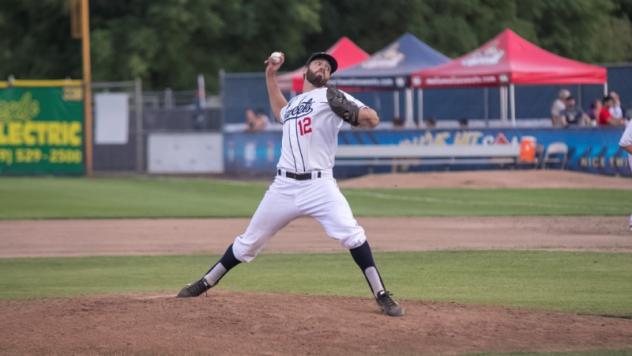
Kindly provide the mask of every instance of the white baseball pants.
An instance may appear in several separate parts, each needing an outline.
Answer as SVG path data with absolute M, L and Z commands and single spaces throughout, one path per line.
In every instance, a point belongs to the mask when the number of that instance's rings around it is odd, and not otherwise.
M 320 178 L 313 173 L 313 179 L 301 181 L 277 175 L 262 199 L 245 232 L 241 235 L 237 236 L 233 244 L 233 252 L 236 258 L 243 262 L 251 262 L 265 245 L 267 241 L 290 222 L 301 216 L 310 216 L 315 218 L 323 227 L 328 236 L 339 241 L 346 249 L 351 249 L 361 246 L 366 240 L 365 232 L 355 219 L 346 198 L 342 195 L 330 170 L 321 172 Z

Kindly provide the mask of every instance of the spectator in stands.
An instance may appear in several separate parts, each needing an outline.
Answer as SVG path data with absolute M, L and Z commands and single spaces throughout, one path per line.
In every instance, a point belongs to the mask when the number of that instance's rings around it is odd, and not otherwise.
M 584 113 L 582 109 L 577 107 L 576 102 L 574 97 L 568 96 L 565 102 L 565 108 L 560 114 L 561 122 L 564 127 L 575 126 L 586 126 L 590 124 L 590 118 Z
M 247 108 L 245 112 L 245 122 L 247 126 L 246 130 L 248 131 L 252 131 L 254 127 L 257 120 L 256 115 L 254 110 L 250 108 Z
M 625 121 L 622 119 L 613 118 L 610 112 L 610 108 L 614 105 L 614 99 L 609 95 L 603 98 L 603 106 L 599 114 L 598 121 L 598 126 L 618 126 L 625 125 Z
M 392 122 L 393 128 L 403 128 L 404 126 L 404 120 L 400 119 L 402 118 L 395 116 L 397 117 L 393 117 Z
M 268 126 L 269 120 L 263 109 L 257 109 L 256 111 L 251 109 L 246 109 L 246 117 L 247 131 L 252 132 L 264 131 Z
M 429 117 L 424 120 L 425 127 L 428 129 L 431 129 L 436 128 L 436 122 L 434 118 L 433 117 Z
M 591 104 L 590 109 L 588 114 L 591 121 L 591 126 L 597 126 L 597 124 L 600 112 L 603 106 L 601 100 L 599 99 L 595 99 Z
M 467 129 L 469 126 L 469 122 L 467 118 L 462 118 L 458 120 L 459 128 L 462 129 Z
M 261 121 L 264 126 L 264 129 L 269 127 L 272 122 L 269 117 L 266 113 L 262 108 L 258 108 L 256 111 L 257 118 Z
M 564 126 L 563 123 L 561 114 L 563 110 L 564 110 L 566 106 L 565 102 L 568 97 L 570 97 L 570 91 L 566 89 L 561 89 L 558 94 L 558 98 L 554 101 L 551 107 L 551 118 L 553 127 L 560 127 Z
M 615 91 L 611 91 L 609 94 L 610 97 L 612 97 L 614 102 L 612 108 L 611 106 L 609 110 L 612 117 L 616 119 L 622 119 L 624 118 L 619 95 Z

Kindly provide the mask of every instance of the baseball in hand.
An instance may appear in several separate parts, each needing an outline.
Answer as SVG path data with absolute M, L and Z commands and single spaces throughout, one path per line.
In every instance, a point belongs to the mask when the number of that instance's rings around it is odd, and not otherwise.
M 273 64 L 277 64 L 281 62 L 283 54 L 280 52 L 274 52 L 270 55 L 269 59 Z

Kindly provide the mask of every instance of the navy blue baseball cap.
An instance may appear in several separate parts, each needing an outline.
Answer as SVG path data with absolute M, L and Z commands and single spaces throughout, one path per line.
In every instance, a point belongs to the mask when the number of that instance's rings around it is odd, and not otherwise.
M 314 60 L 319 59 L 323 59 L 327 61 L 330 65 L 331 69 L 331 74 L 332 74 L 336 71 L 338 66 L 337 62 L 335 58 L 329 54 L 325 52 L 316 52 L 311 55 L 308 59 L 306 63 L 306 66 L 310 66 L 308 65 Z

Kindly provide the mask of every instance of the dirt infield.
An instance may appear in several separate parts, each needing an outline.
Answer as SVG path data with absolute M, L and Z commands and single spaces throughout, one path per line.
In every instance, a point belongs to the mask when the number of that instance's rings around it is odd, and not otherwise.
M 322 354 L 455 354 L 479 352 L 567 351 L 632 348 L 632 320 L 626 319 L 499 307 L 404 301 L 407 314 L 404 318 L 388 318 L 378 313 L 374 301 L 364 298 L 226 292 L 218 288 L 205 297 L 187 300 L 173 299 L 174 290 L 162 295 L 93 296 L 78 298 L 19 301 L 0 301 L 0 354 L 246 354 L 269 355 Z M 466 249 L 528 249 L 632 252 L 632 235 L 627 227 L 627 216 L 617 217 L 474 217 L 444 218 L 360 218 L 376 251 Z M 188 254 L 192 253 L 219 254 L 247 225 L 248 219 L 138 219 L 134 220 L 78 220 L 0 221 L 0 258 L 34 256 L 136 255 Z M 364 177 L 350 182 L 341 182 L 340 186 L 459 187 L 490 188 L 499 186 L 632 188 L 632 180 L 573 174 L 566 172 L 527 172 L 522 175 L 515 172 L 469 173 Z M 339 252 L 342 248 L 327 238 L 317 222 L 299 218 L 272 240 L 265 252 Z
M 373 300 L 357 298 L 292 295 L 231 293 L 215 290 L 206 297 L 183 300 L 161 295 L 112 296 L 28 301 L 0 301 L 3 319 L 0 329 L 0 353 L 20 355 L 29 354 L 163 354 L 260 355 L 365 355 L 455 354 L 488 351 L 560 351 L 632 347 L 632 320 L 494 307 L 478 307 L 447 303 L 405 302 L 407 314 L 404 318 L 388 318 L 378 313 Z
M 632 189 L 632 179 L 620 177 L 612 177 L 558 170 L 500 170 L 496 171 L 473 171 L 455 172 L 391 174 L 369 175 L 344 181 L 339 184 L 342 188 L 589 188 Z
M 460 217 L 456 218 L 440 217 L 406 218 L 358 218 L 359 222 L 365 229 L 375 251 L 409 251 L 459 249 L 524 249 L 608 251 L 617 252 L 632 251 L 632 235 L 627 226 L 627 217 Z M 130 220 L 53 220 L 31 221 L 0 221 L 0 257 L 114 255 L 150 255 L 202 253 L 207 254 L 221 254 L 233 239 L 245 229 L 248 223 L 248 219 L 134 219 Z M 328 238 L 318 223 L 312 219 L 305 218 L 294 221 L 273 238 L 264 252 L 339 252 L 343 251 L 336 242 Z

